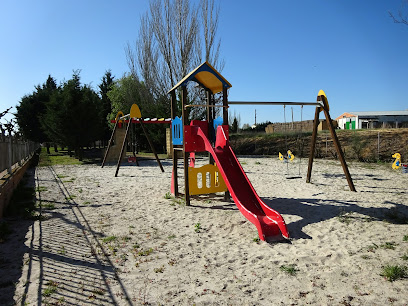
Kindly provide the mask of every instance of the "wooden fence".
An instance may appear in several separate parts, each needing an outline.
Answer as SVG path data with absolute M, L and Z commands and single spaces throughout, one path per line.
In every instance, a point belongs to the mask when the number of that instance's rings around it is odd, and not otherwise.
M 5 136 L 4 134 L 0 134 L 0 178 L 5 174 L 11 174 L 14 168 L 21 166 L 24 162 L 30 158 L 35 151 L 39 148 L 39 144 L 34 142 L 28 141 L 23 141 L 18 139 L 14 136 Z

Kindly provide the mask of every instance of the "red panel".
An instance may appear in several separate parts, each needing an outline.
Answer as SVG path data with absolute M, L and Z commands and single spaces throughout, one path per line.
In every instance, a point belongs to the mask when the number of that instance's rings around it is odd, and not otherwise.
M 197 136 L 197 132 L 199 128 L 196 126 L 184 126 L 184 139 L 185 151 L 188 152 L 202 152 L 206 151 L 204 142 L 202 138 Z
M 208 125 L 209 127 L 208 121 L 194 120 L 192 120 L 190 124 L 190 126 L 199 126 L 204 133 L 208 139 Z

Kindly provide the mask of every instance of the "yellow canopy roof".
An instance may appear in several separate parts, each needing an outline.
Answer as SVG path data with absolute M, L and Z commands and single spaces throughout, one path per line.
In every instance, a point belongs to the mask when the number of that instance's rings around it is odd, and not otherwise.
M 205 88 L 210 90 L 214 94 L 222 91 L 224 87 L 229 88 L 233 86 L 214 68 L 206 61 L 192 71 L 186 76 L 176 85 L 168 92 L 171 92 L 180 86 L 186 85 L 190 81 L 195 81 L 201 85 Z

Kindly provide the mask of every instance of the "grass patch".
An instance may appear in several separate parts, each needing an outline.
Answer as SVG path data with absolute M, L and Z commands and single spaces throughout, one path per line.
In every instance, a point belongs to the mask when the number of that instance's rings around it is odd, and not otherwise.
M 61 182 L 66 183 L 71 183 L 75 181 L 75 178 L 72 178 L 68 180 L 64 180 Z
M 200 223 L 196 223 L 194 226 L 195 229 L 193 230 L 197 233 L 200 233 L 201 229 L 202 231 L 201 224 Z
M 104 243 L 109 243 L 116 240 L 118 238 L 115 236 L 107 236 L 109 237 L 105 237 L 103 240 Z
M 373 252 L 380 247 L 376 244 L 374 242 L 373 244 L 368 246 L 367 249 L 368 252 Z
M 171 199 L 172 197 L 171 193 L 169 192 L 167 192 L 164 197 L 164 199 Z
M 63 245 L 60 249 L 59 251 L 58 249 L 58 254 L 65 255 L 66 253 L 65 247 Z
M 100 295 L 104 295 L 105 291 L 104 289 L 100 288 L 96 288 L 91 291 L 93 294 Z
M 159 268 L 154 268 L 154 272 L 157 273 L 163 273 L 164 271 L 164 266 L 163 266 Z
M 53 210 L 56 209 L 55 204 L 51 202 L 52 203 L 41 203 L 42 210 L 43 209 Z
M 53 293 L 57 292 L 58 287 L 58 283 L 54 281 L 48 281 L 46 284 L 47 287 L 44 290 L 42 294 L 44 297 L 48 297 L 52 295 Z
M 296 273 L 300 270 L 297 269 L 295 264 L 291 264 L 289 265 L 284 265 L 280 266 L 280 270 L 288 274 L 293 276 L 297 274 Z
M 403 240 L 403 241 L 408 242 L 408 235 L 404 235 Z
M 351 218 L 351 213 L 349 213 L 342 209 L 341 211 L 340 209 L 340 212 L 338 216 L 338 220 L 342 223 L 346 223 L 344 224 L 349 225 L 351 221 L 352 217 Z
M 380 245 L 381 248 L 386 249 L 390 249 L 394 250 L 397 244 L 394 242 L 387 242 L 384 244 Z
M 140 150 L 137 154 L 138 156 L 145 157 L 150 157 L 154 158 L 155 157 L 153 153 L 149 152 L 140 152 Z M 165 159 L 167 158 L 167 154 L 161 153 L 157 154 L 158 158 L 161 159 Z
M 38 216 L 35 214 L 36 208 L 35 193 L 35 189 L 32 187 L 27 187 L 26 184 L 27 184 L 26 179 L 23 179 L 16 188 L 13 193 L 6 211 L 6 215 L 11 216 L 16 216 L 21 217 L 26 219 L 37 220 Z
M 62 153 L 60 152 L 56 153 L 58 152 L 47 154 L 46 148 L 42 148 L 41 151 L 39 159 L 39 166 L 43 166 L 64 165 L 76 165 L 83 164 L 83 163 L 73 157 L 71 157 L 67 154 Z
M 140 256 L 147 256 L 151 254 L 152 252 L 153 254 L 153 249 L 151 248 L 148 249 L 139 251 L 138 254 Z
M 178 198 L 170 197 L 171 201 L 170 206 L 176 206 L 176 204 L 180 205 L 181 206 L 185 206 L 185 202 L 186 203 L 184 198 Z
M 48 190 L 47 187 L 43 186 L 40 186 L 36 188 L 35 191 L 38 192 L 44 192 Z
M 380 275 L 385 277 L 388 281 L 392 282 L 399 279 L 405 278 L 408 276 L 407 273 L 407 268 L 406 266 L 394 265 L 387 265 L 383 267 L 382 268 L 382 272 Z
M 259 237 L 255 237 L 254 239 L 253 237 L 253 242 L 258 243 L 260 242 L 260 238 Z

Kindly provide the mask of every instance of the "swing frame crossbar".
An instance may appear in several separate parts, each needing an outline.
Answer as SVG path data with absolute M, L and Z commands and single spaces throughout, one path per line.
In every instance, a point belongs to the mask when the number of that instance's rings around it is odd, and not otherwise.
M 258 101 L 229 101 L 228 103 L 232 105 L 286 105 L 302 105 L 300 106 L 307 105 L 323 107 L 323 104 L 319 102 L 282 102 L 268 101 L 264 102 Z

